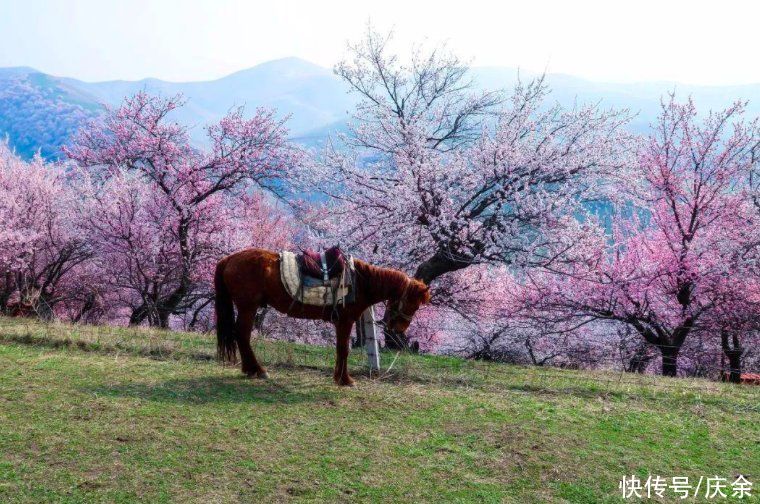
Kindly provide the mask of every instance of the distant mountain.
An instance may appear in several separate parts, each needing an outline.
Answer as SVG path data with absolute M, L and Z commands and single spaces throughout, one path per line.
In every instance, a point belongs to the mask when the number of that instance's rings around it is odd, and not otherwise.
M 124 96 L 143 90 L 167 95 L 182 94 L 188 101 L 187 106 L 180 110 L 177 119 L 188 124 L 201 125 L 220 118 L 233 107 L 244 106 L 251 110 L 257 107 L 275 108 L 281 117 L 290 116 L 287 124 L 292 136 L 300 136 L 309 131 L 343 119 L 347 111 L 355 104 L 340 80 L 330 70 L 297 58 L 287 58 L 261 64 L 214 81 L 175 83 L 152 79 L 137 81 L 115 81 L 95 83 L 87 83 L 71 79 L 63 79 L 68 83 L 96 97 L 104 103 L 114 105 L 120 102 Z M 195 128 L 192 133 L 199 141 L 203 135 L 202 128 Z
M 182 94 L 188 103 L 173 118 L 192 127 L 190 133 L 195 142 L 201 144 L 205 138 L 203 126 L 222 117 L 232 108 L 244 105 L 250 112 L 258 107 L 275 108 L 280 118 L 288 117 L 287 126 L 293 138 L 302 138 L 319 146 L 329 129 L 327 125 L 343 123 L 355 103 L 340 80 L 330 70 L 296 58 L 288 58 L 265 63 L 213 81 L 177 83 L 153 79 L 134 81 L 113 81 L 90 83 L 71 78 L 52 77 L 27 67 L 0 68 L 0 135 L 9 137 L 11 143 L 22 155 L 29 156 L 41 148 L 45 157 L 58 157 L 60 147 L 85 119 L 103 110 L 104 105 L 116 106 L 125 97 L 141 90 L 164 95 Z M 316 130 L 321 130 L 321 138 L 313 138 Z
M 269 62 L 211 81 L 178 83 L 152 79 L 90 83 L 71 78 L 53 77 L 27 67 L 0 68 L 0 135 L 8 137 L 12 145 L 23 155 L 29 156 L 38 150 L 46 157 L 56 157 L 71 134 L 88 118 L 102 112 L 104 105 L 117 105 L 126 96 L 141 90 L 166 95 L 183 94 L 189 103 L 174 116 L 179 121 L 192 126 L 190 135 L 199 145 L 204 139 L 203 126 L 221 117 L 232 108 L 243 105 L 250 111 L 258 107 L 275 108 L 281 117 L 290 116 L 287 125 L 294 140 L 311 147 L 321 147 L 329 134 L 346 130 L 347 113 L 355 106 L 356 97 L 348 93 L 345 84 L 328 69 L 297 58 L 287 58 Z M 738 98 L 750 100 L 749 115 L 760 116 L 760 85 L 732 86 L 691 86 L 666 82 L 629 83 L 623 84 L 594 82 L 563 74 L 549 74 L 546 79 L 553 90 L 551 98 L 566 106 L 576 103 L 598 102 L 603 107 L 627 108 L 638 114 L 630 126 L 634 131 L 643 132 L 657 116 L 661 96 L 674 89 L 680 97 L 692 96 L 701 110 L 722 108 Z M 473 76 L 478 86 L 489 89 L 512 89 L 519 76 L 525 81 L 535 76 L 512 68 L 494 67 L 473 68 Z
M 700 86 L 669 82 L 610 83 L 596 82 L 564 74 L 547 74 L 547 81 L 552 90 L 551 99 L 569 107 L 576 103 L 599 103 L 601 107 L 626 108 L 636 115 L 631 124 L 631 129 L 638 132 L 646 132 L 659 113 L 661 98 L 666 97 L 669 92 L 675 91 L 677 98 L 684 100 L 691 95 L 700 112 L 722 109 L 737 100 L 750 100 L 746 111 L 749 117 L 760 117 L 760 84 L 728 86 Z M 518 79 L 518 71 L 512 68 L 490 67 L 473 68 L 474 77 L 480 86 L 487 89 L 495 89 L 512 86 Z M 524 81 L 538 76 L 527 72 L 519 72 L 520 79 Z
M 29 158 L 38 152 L 46 158 L 57 158 L 61 152 L 61 147 L 80 126 L 88 119 L 96 116 L 102 109 L 95 98 L 80 89 L 70 86 L 59 79 L 23 67 L 0 69 L 0 140 L 7 138 L 12 146 L 20 155 Z

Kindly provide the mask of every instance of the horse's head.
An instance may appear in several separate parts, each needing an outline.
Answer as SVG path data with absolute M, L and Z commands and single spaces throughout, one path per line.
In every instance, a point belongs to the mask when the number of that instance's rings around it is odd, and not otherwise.
M 421 306 L 428 303 L 431 298 L 429 287 L 421 281 L 412 278 L 405 286 L 400 297 L 389 301 L 384 317 L 384 321 L 387 328 L 398 333 L 405 333 L 409 326 L 414 315 Z

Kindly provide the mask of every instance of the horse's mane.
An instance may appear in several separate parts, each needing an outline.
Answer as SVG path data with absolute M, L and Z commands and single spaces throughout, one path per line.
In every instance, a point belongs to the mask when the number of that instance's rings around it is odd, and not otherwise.
M 387 292 L 399 292 L 407 288 L 407 296 L 411 299 L 424 299 L 425 294 L 429 296 L 427 286 L 421 281 L 411 277 L 400 271 L 392 268 L 379 267 L 357 259 L 354 262 L 358 276 L 362 278 L 371 279 L 373 284 L 378 284 Z

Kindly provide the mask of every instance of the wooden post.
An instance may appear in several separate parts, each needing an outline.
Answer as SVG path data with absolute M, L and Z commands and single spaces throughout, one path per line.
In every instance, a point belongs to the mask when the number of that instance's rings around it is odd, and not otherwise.
M 378 371 L 380 368 L 379 345 L 377 339 L 374 311 L 371 305 L 362 315 L 356 325 L 357 337 L 358 341 L 362 342 L 367 354 L 370 371 Z

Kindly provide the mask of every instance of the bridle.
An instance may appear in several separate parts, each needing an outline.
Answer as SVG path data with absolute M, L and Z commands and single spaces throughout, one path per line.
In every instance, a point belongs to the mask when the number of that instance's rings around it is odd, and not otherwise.
M 411 280 L 407 280 L 407 282 L 405 286 L 401 296 L 398 302 L 398 309 L 392 309 L 388 308 L 388 303 L 386 303 L 386 308 L 389 314 L 389 323 L 392 318 L 398 317 L 408 322 L 410 322 L 413 318 L 413 316 L 407 314 L 402 311 L 404 302 L 406 300 L 409 288 L 413 282 Z

